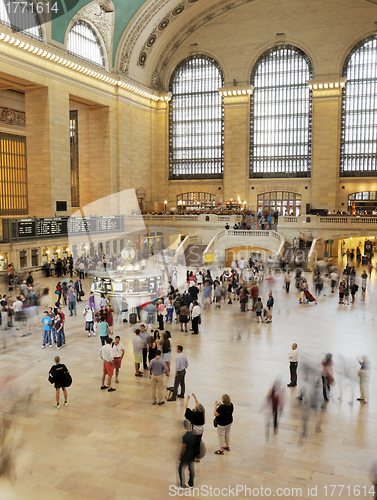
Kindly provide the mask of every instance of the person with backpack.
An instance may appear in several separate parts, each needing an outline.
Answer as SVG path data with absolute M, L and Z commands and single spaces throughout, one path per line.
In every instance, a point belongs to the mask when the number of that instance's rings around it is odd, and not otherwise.
M 55 363 L 51 368 L 49 372 L 49 381 L 54 384 L 56 391 L 56 403 L 54 406 L 55 408 L 60 409 L 60 389 L 62 389 L 64 397 L 64 407 L 68 406 L 67 399 L 67 392 L 66 388 L 67 384 L 67 379 L 66 374 L 70 375 L 69 371 L 65 365 L 60 363 L 60 357 L 56 356 L 54 359 Z
M 271 323 L 272 321 L 272 316 L 274 303 L 274 299 L 271 292 L 268 295 L 269 299 L 268 297 L 267 304 L 266 302 L 268 313 L 267 311 L 267 316 L 266 323 Z

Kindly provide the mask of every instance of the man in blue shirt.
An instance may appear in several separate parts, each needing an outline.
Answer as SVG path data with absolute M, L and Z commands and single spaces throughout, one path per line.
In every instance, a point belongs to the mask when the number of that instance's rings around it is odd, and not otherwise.
M 178 354 L 175 361 L 175 369 L 176 367 L 175 379 L 172 397 L 167 400 L 170 401 L 176 401 L 177 394 L 179 385 L 181 386 L 181 391 L 178 397 L 180 398 L 184 398 L 185 388 L 185 379 L 186 369 L 188 366 L 188 361 L 186 357 L 182 352 L 183 348 L 180 344 L 177 347 L 177 352 Z
M 43 330 L 43 342 L 42 349 L 46 348 L 45 347 L 45 345 L 48 341 L 51 349 L 52 347 L 51 334 L 51 330 L 52 320 L 48 313 L 48 311 L 44 311 L 44 315 L 46 315 L 42 318 Z

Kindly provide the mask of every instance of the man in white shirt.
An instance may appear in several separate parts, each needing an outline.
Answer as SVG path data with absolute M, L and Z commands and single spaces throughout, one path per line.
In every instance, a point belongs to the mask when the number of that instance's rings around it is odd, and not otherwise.
M 23 304 L 19 296 L 18 296 L 16 301 L 13 304 L 13 309 L 15 314 L 16 330 L 19 330 L 21 319 L 22 321 L 22 312 Z
M 297 385 L 297 375 L 298 359 L 298 355 L 297 344 L 295 343 L 293 344 L 292 345 L 292 351 L 288 354 L 290 365 L 290 376 L 291 380 L 290 384 L 286 385 L 289 387 L 296 387 Z
M 85 317 L 86 324 L 85 325 L 85 329 L 88 333 L 88 337 L 92 336 L 91 335 L 91 332 L 93 332 L 93 336 L 95 336 L 94 327 L 94 310 L 88 305 L 84 308 L 83 314 Z
M 119 370 L 121 367 L 121 363 L 125 352 L 123 344 L 120 341 L 120 336 L 116 336 L 113 344 L 112 345 L 113 352 L 114 356 L 114 364 L 116 372 L 116 377 L 114 382 L 119 383 L 118 376 L 119 378 Z
M 114 364 L 114 352 L 111 346 L 112 342 L 111 338 L 107 337 L 105 346 L 104 344 L 99 351 L 99 355 L 103 361 L 103 370 L 101 390 L 108 389 L 108 392 L 112 392 L 116 390 L 115 388 L 111 388 L 111 378 L 113 374 Z M 104 386 L 106 374 L 108 377 L 108 386 Z
M 192 323 L 193 334 L 198 334 L 199 332 L 199 318 L 201 315 L 201 311 L 200 306 L 199 306 L 197 301 L 193 301 L 193 302 L 190 306 L 190 308 L 192 304 L 192 309 L 191 313 Z

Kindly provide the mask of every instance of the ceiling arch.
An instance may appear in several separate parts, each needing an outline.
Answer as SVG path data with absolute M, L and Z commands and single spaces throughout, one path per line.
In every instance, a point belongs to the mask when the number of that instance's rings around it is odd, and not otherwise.
M 231 10 L 256 0 L 152 0 L 146 9 L 142 11 L 138 17 L 125 33 L 119 45 L 116 61 L 116 66 L 119 72 L 139 81 L 141 79 L 144 84 L 162 91 L 165 85 L 163 75 L 170 59 L 183 42 L 198 29 L 215 18 Z

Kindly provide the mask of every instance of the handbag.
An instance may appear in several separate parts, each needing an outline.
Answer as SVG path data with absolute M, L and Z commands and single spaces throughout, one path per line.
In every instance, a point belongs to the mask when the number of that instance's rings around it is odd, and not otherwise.
M 67 372 L 65 372 L 64 375 L 64 387 L 70 387 L 72 383 L 72 379 L 71 375 Z
M 81 291 L 81 296 L 85 296 L 85 292 L 83 291 Z
M 200 326 L 201 322 L 201 315 L 199 315 L 198 318 L 198 323 Z
M 214 427 L 216 428 L 218 426 L 217 417 L 215 417 L 213 423 Z

